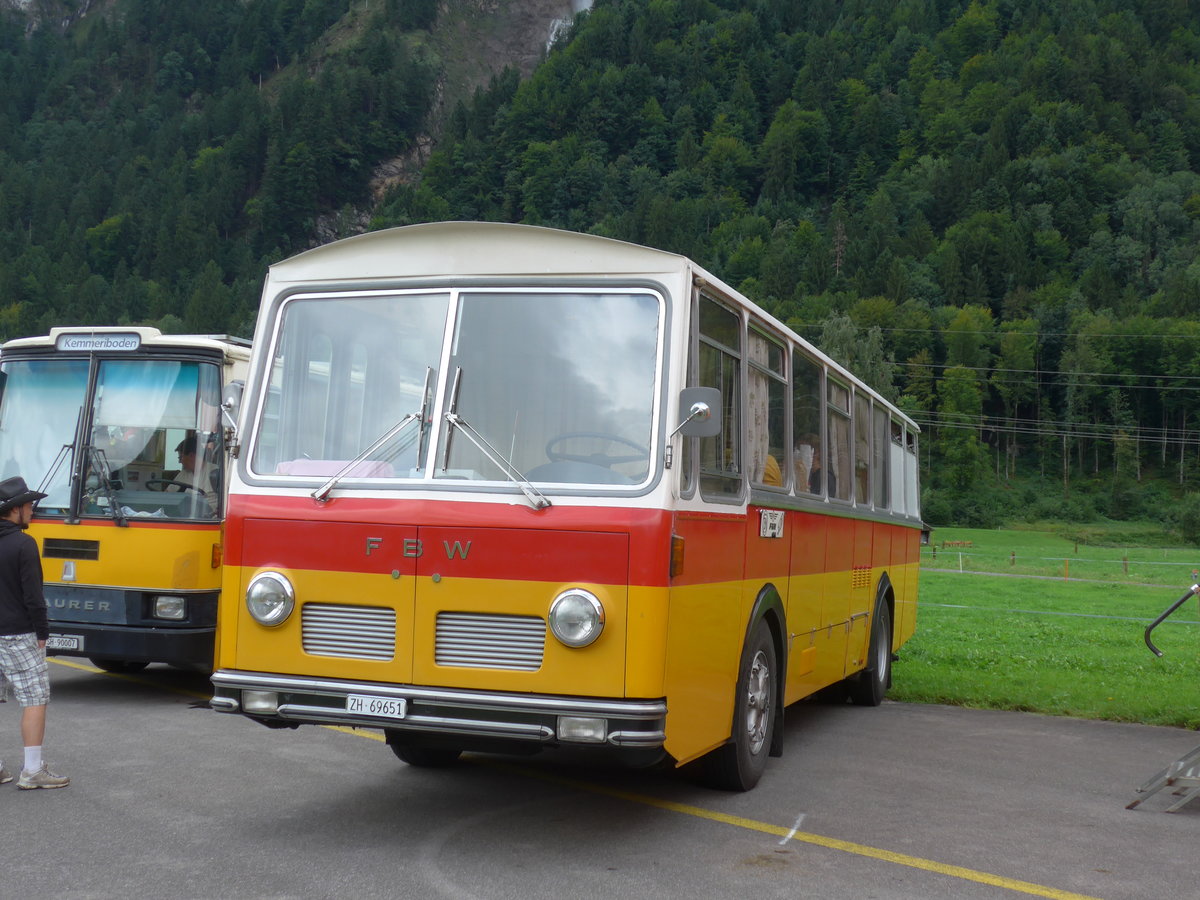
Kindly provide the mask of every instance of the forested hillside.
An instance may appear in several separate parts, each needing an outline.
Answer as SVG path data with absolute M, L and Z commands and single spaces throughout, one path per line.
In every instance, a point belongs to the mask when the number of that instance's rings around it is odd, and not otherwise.
M 188 330 L 249 332 L 264 267 L 280 257 L 355 229 L 451 218 L 522 221 L 590 231 L 688 253 L 901 401 L 926 428 L 923 457 L 928 519 L 987 525 L 1001 515 L 1158 516 L 1200 484 L 1200 68 L 1200 12 L 1185 0 L 812 0 L 599 0 L 527 81 L 510 71 L 449 115 L 446 132 L 425 169 L 386 196 L 367 226 L 371 176 L 384 161 L 417 162 L 416 144 L 432 130 L 448 69 L 492 52 L 473 40 L 448 49 L 429 34 L 464 5 L 425 0 L 97 0 L 67 28 L 37 27 L 17 13 L 0 13 L 0 338 L 40 332 L 57 323 L 152 322 Z M 476 5 L 479 17 L 503 17 L 517 0 Z
M 999 0 L 969 3 L 928 0 L 780 3 L 775 0 L 611 0 L 598 6 L 527 84 L 506 80 L 455 119 L 454 136 L 426 167 L 421 186 L 401 191 L 382 209 L 378 225 L 442 218 L 506 219 L 588 230 L 683 252 L 703 262 L 895 397 L 927 428 L 927 511 L 932 521 L 994 522 L 1000 514 L 1164 515 L 1168 490 L 1192 488 L 1199 477 L 1200 303 L 1200 13 L 1184 0 Z
M 44 19 L 35 29 L 27 17 L 10 11 L 0 15 L 0 337 L 44 332 L 52 325 L 151 321 L 179 330 L 249 334 L 266 264 L 310 245 L 322 215 L 334 219 L 345 206 L 362 203 L 373 167 L 381 160 L 401 156 L 413 146 L 433 102 L 437 68 L 423 35 L 436 16 L 436 0 L 201 0 L 117 0 L 93 7 L 64 30 Z

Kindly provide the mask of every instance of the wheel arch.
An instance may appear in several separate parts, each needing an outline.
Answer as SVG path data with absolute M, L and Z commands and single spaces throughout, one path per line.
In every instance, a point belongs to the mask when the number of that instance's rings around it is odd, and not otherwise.
M 880 602 L 886 603 L 892 627 L 891 642 L 889 649 L 894 651 L 894 646 L 896 630 L 896 596 L 894 587 L 887 572 L 885 570 L 881 575 L 877 584 L 875 603 L 872 608 L 872 616 L 874 615 L 874 611 Z

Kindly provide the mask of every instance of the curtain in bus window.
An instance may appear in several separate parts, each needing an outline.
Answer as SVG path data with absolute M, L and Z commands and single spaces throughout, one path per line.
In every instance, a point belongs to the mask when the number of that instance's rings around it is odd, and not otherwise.
M 888 484 L 889 480 L 888 451 L 889 440 L 888 433 L 888 417 L 885 409 L 878 405 L 872 405 L 873 422 L 872 439 L 873 503 L 877 509 L 886 509 L 888 504 Z
M 869 503 L 870 473 L 870 447 L 869 442 L 871 422 L 869 398 L 864 394 L 856 393 L 854 404 L 854 429 L 855 433 L 854 478 L 855 489 L 854 498 L 856 503 L 863 505 Z
M 821 493 L 814 467 L 814 459 L 818 456 L 821 443 L 821 367 L 814 360 L 796 350 L 793 354 L 793 464 L 795 490 L 799 493 Z
M 907 512 L 905 489 L 905 472 L 904 429 L 900 423 L 893 421 L 890 427 L 891 438 L 889 455 L 890 461 L 889 471 L 890 503 L 892 509 L 897 512 L 903 514 Z
M 96 409 L 93 419 L 92 445 L 104 453 L 111 470 L 120 469 L 142 455 L 161 430 L 195 431 L 201 412 L 198 402 L 200 377 L 198 363 L 161 360 L 110 360 L 100 365 L 96 389 Z
M 749 463 L 753 482 L 770 486 L 784 486 L 782 463 L 785 459 L 784 423 L 785 419 L 785 385 L 782 379 L 783 353 L 781 347 L 751 329 L 749 333 L 748 348 L 751 365 L 749 369 L 748 400 Z
M 829 381 L 828 392 L 828 460 L 824 462 L 824 471 L 827 482 L 826 489 L 829 496 L 844 500 L 850 499 L 852 475 L 851 460 L 852 451 L 850 433 L 850 396 L 848 388 Z
M 503 458 L 530 481 L 559 484 L 639 484 L 649 476 L 659 336 L 659 300 L 648 293 L 487 292 L 462 294 L 446 390 L 451 392 L 456 372 L 461 372 L 456 398 L 456 413 Z M 446 430 L 434 469 L 434 477 L 473 480 L 508 481 L 505 471 L 461 429 Z M 448 463 L 443 470 L 446 439 L 451 443 Z
M 86 393 L 89 364 L 87 360 L 47 360 L 5 361 L 0 369 L 3 374 L 0 398 L 0 479 L 21 475 L 31 487 L 49 494 L 37 504 L 40 511 L 54 512 L 66 510 L 70 503 L 70 477 L 73 458 L 63 449 L 73 444 Z

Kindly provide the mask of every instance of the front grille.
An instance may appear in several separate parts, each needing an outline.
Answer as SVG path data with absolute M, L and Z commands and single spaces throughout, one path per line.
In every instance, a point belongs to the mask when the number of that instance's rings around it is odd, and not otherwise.
M 540 668 L 544 654 L 546 625 L 543 619 L 536 617 L 453 612 L 438 613 L 436 625 L 435 660 L 438 665 L 449 666 L 534 671 Z
M 393 609 L 319 604 L 307 604 L 302 607 L 302 641 L 305 652 L 316 655 L 377 660 L 392 660 L 395 655 L 396 631 L 396 614 Z
M 94 540 L 86 540 L 51 538 L 44 538 L 42 557 L 47 558 L 72 559 L 79 560 L 99 560 L 99 542 Z

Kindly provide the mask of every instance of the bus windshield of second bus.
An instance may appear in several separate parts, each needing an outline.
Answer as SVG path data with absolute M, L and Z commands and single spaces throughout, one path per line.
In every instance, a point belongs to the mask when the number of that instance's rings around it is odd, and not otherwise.
M 220 373 L 217 365 L 190 360 L 156 359 L 96 359 L 94 388 L 90 393 L 91 359 L 46 357 L 5 360 L 2 366 L 4 380 L 0 418 L 0 470 L 24 474 L 48 496 L 37 506 L 41 515 L 179 518 L 216 518 L 221 487 L 215 480 L 220 451 Z M 190 449 L 198 461 L 189 469 L 181 457 Z
M 358 478 L 488 482 L 530 481 L 560 485 L 599 485 L 628 488 L 646 483 L 651 474 L 652 426 L 656 409 L 662 301 L 654 292 L 490 290 L 434 293 L 394 293 L 370 296 L 341 295 L 290 299 L 272 355 L 268 394 L 251 461 L 252 470 L 261 476 L 334 476 L 350 462 L 347 480 Z M 360 454 L 407 417 L 412 421 L 365 459 Z M 444 338 L 450 320 L 453 330 L 448 343 Z

